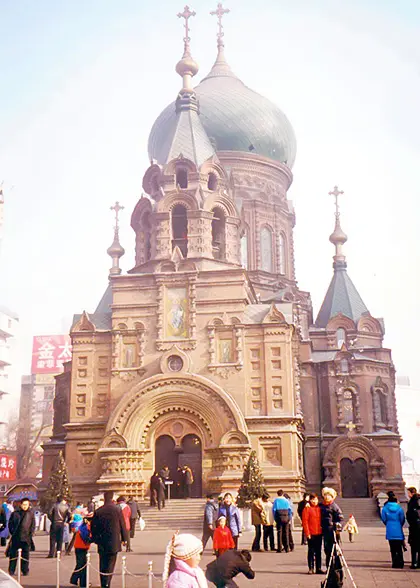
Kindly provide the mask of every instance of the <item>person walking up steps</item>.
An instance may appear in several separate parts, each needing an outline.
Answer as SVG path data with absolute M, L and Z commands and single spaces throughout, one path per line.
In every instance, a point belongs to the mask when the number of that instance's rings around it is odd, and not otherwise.
M 344 527 L 343 530 L 348 532 L 349 540 L 351 542 L 353 542 L 355 533 L 356 534 L 358 534 L 358 527 L 355 518 L 351 513 L 349 517 L 349 518 Z
M 322 552 L 321 554 L 322 543 L 321 510 L 319 504 L 318 496 L 315 494 L 311 494 L 307 503 L 302 512 L 302 522 L 305 535 L 307 539 L 308 551 L 308 564 L 309 574 L 323 574 L 322 565 Z

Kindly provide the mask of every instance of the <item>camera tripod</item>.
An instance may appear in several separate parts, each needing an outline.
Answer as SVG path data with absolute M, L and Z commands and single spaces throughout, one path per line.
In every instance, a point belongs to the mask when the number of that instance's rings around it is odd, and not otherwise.
M 345 559 L 340 545 L 335 532 L 334 533 L 334 542 L 326 575 L 325 580 L 321 583 L 321 587 L 326 588 L 334 588 L 339 586 L 343 586 L 346 571 L 353 588 L 357 588 L 356 584 L 353 578 L 347 563 Z M 330 574 L 335 574 L 335 578 L 333 575 L 330 579 Z M 339 566 L 335 563 L 339 561 Z

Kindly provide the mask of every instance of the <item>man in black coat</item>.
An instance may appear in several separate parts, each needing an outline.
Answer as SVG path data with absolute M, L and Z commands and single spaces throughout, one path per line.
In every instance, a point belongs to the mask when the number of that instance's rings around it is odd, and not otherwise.
M 35 531 L 35 519 L 34 514 L 30 506 L 30 502 L 28 498 L 23 498 L 18 509 L 11 514 L 8 526 L 11 536 L 11 542 L 8 554 L 9 556 L 9 573 L 12 577 L 15 573 L 17 564 L 18 550 L 22 549 L 21 571 L 23 576 L 27 576 L 29 572 L 29 565 L 30 549 L 32 541 L 32 537 Z
M 64 531 L 65 524 L 70 522 L 71 516 L 70 508 L 63 496 L 58 496 L 57 500 L 48 515 L 51 522 L 49 551 L 48 558 L 52 558 L 57 556 L 57 552 L 62 550 Z
M 130 496 L 128 500 L 127 504 L 130 508 L 131 512 L 130 517 L 130 538 L 134 538 L 135 534 L 135 530 L 136 520 L 141 518 L 141 513 L 140 508 L 136 500 L 135 500 L 133 496 Z
M 225 587 L 234 588 L 238 586 L 233 579 L 236 576 L 241 573 L 245 575 L 249 579 L 254 579 L 255 573 L 250 566 L 251 554 L 248 550 L 228 550 L 221 555 L 214 561 L 208 564 L 206 570 L 206 578 L 218 588 L 223 588 Z
M 409 500 L 407 507 L 406 518 L 409 525 L 409 536 L 408 541 L 411 548 L 411 558 L 412 560 L 410 568 L 412 569 L 416 569 L 420 568 L 420 495 L 415 487 L 410 487 L 407 489 Z
M 113 503 L 113 491 L 108 491 L 104 493 L 104 505 L 96 510 L 91 525 L 92 541 L 98 545 L 98 549 L 100 564 L 100 579 L 102 588 L 109 588 L 116 563 L 118 554 L 121 550 L 121 543 L 125 544 L 128 540 L 128 532 L 124 520 L 121 508 Z

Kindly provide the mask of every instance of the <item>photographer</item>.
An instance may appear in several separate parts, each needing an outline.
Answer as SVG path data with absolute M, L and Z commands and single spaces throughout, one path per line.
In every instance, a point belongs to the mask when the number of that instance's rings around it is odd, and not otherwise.
M 335 540 L 340 543 L 340 533 L 344 519 L 342 511 L 335 502 L 337 494 L 335 490 L 331 488 L 324 488 L 322 491 L 323 502 L 320 506 L 321 510 L 321 525 L 324 544 L 324 550 L 326 557 L 326 566 L 328 568 Z

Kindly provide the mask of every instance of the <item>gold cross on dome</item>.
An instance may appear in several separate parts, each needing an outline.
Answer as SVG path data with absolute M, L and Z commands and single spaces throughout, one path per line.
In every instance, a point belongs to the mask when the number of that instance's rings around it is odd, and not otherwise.
M 120 205 L 120 204 L 117 200 L 115 204 L 115 205 L 110 207 L 110 211 L 111 210 L 115 212 L 115 226 L 117 230 L 119 227 L 119 212 L 123 210 L 124 210 L 124 206 Z
M 338 197 L 344 194 L 344 191 L 340 190 L 339 190 L 338 186 L 334 186 L 334 188 L 333 190 L 329 192 L 329 195 L 336 197 L 335 198 L 336 216 L 339 216 L 339 210 Z
M 223 35 L 224 37 L 222 19 L 224 15 L 230 12 L 230 9 L 224 9 L 222 3 L 219 2 L 215 11 L 211 11 L 209 15 L 216 15 L 218 20 L 218 33 L 217 37 L 219 42 L 221 42 Z
M 189 21 L 190 17 L 195 16 L 196 12 L 195 11 L 191 11 L 188 5 L 184 6 L 184 11 L 177 14 L 178 18 L 184 18 L 185 20 L 185 35 L 184 42 L 187 43 L 190 41 L 189 32 Z
M 354 430 L 357 428 L 353 421 L 351 421 L 345 425 L 348 430 L 348 433 L 349 435 L 354 434 Z

